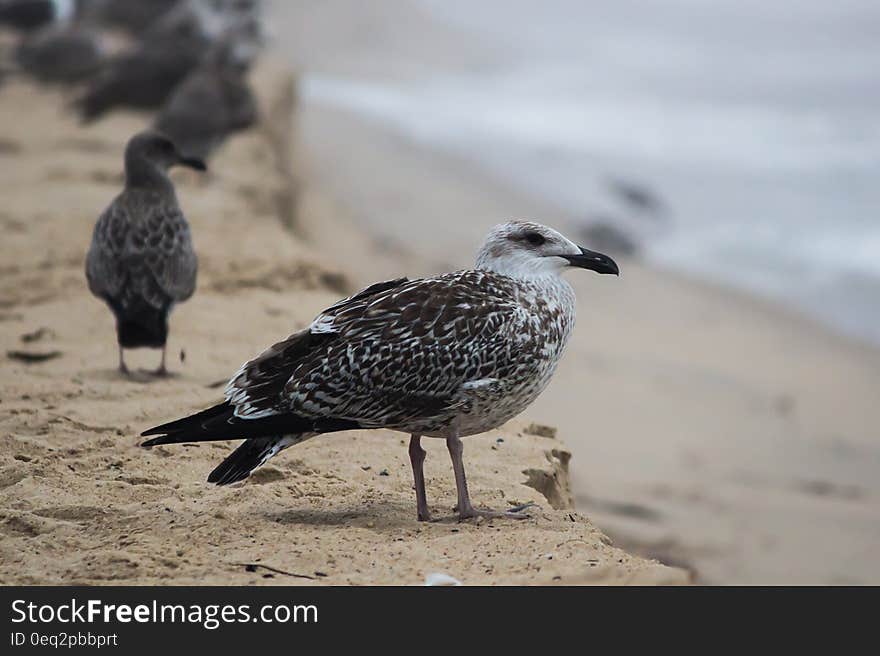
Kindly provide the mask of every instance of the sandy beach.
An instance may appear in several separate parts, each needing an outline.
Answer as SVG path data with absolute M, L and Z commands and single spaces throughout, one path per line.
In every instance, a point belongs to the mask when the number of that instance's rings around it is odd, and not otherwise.
M 10 80 L 0 93 L 1 230 L 0 277 L 0 582 L 35 584 L 421 584 L 427 575 L 442 571 L 468 584 L 880 583 L 880 406 L 880 353 L 779 307 L 721 287 L 622 258 L 622 277 L 570 276 L 578 295 L 578 326 L 557 376 L 536 404 L 506 427 L 464 442 L 474 500 L 497 508 L 534 500 L 533 518 L 519 523 L 453 521 L 454 485 L 445 446 L 428 440 L 427 487 L 438 523 L 418 524 L 404 435 L 382 431 L 347 433 L 313 440 L 286 452 L 245 483 L 223 489 L 207 485 L 204 478 L 234 445 L 223 443 L 140 449 L 140 430 L 216 402 L 227 377 L 262 348 L 301 328 L 338 297 L 377 280 L 468 267 L 487 228 L 514 217 L 562 225 L 569 217 L 553 204 L 506 185 L 469 161 L 424 147 L 366 117 L 297 95 L 295 84 L 311 74 L 372 78 L 458 70 L 495 57 L 449 26 L 438 26 L 408 2 L 382 3 L 396 28 L 344 0 L 277 5 L 276 55 L 255 73 L 264 119 L 259 128 L 228 141 L 205 176 L 174 175 L 200 259 L 199 290 L 171 316 L 171 380 L 156 381 L 142 371 L 131 381 L 118 376 L 112 314 L 87 290 L 82 265 L 95 219 L 120 187 L 123 143 L 149 120 L 144 114 L 118 113 L 86 129 L 64 112 L 64 94 Z M 156 352 L 133 352 L 129 365 L 147 370 L 159 363 Z M 366 24 L 378 30 L 375 40 L 353 38 Z
M 81 266 L 94 221 L 120 185 L 121 155 L 126 138 L 144 123 L 141 114 L 120 114 L 88 130 L 61 113 L 61 95 L 18 83 L 5 87 L 2 104 L 4 176 L 2 321 L 2 456 L 0 462 L 0 581 L 5 584 L 422 584 L 429 574 L 443 572 L 469 584 L 556 583 L 684 583 L 687 573 L 623 552 L 572 506 L 566 445 L 525 419 L 468 443 L 467 457 L 474 498 L 502 507 L 535 501 L 534 518 L 518 524 L 454 521 L 454 484 L 443 444 L 428 444 L 427 487 L 436 514 L 448 520 L 418 525 L 404 436 L 384 431 L 342 434 L 305 444 L 242 484 L 218 489 L 205 483 L 205 477 L 232 445 L 209 444 L 141 449 L 138 433 L 150 425 L 203 407 L 219 398 L 218 384 L 263 347 L 306 325 L 316 313 L 353 288 L 336 252 L 323 250 L 293 232 L 296 184 L 290 176 L 293 79 L 284 68 L 263 67 L 255 76 L 265 118 L 261 128 L 228 143 L 207 176 L 175 175 L 182 204 L 190 218 L 201 264 L 198 295 L 174 312 L 170 345 L 172 379 L 156 380 L 145 371 L 156 366 L 157 352 L 135 352 L 129 363 L 139 369 L 130 381 L 116 372 L 112 316 L 86 289 Z

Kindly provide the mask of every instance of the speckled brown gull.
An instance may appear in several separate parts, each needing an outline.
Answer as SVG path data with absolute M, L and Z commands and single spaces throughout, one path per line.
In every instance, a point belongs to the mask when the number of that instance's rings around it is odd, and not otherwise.
M 185 301 L 193 294 L 196 285 L 197 263 L 188 224 L 180 208 L 173 185 L 166 172 L 169 168 L 178 164 L 204 171 L 205 165 L 199 160 L 185 158 L 168 138 L 154 131 L 146 131 L 134 136 L 128 143 L 125 154 L 125 187 L 98 219 L 86 261 L 86 275 L 91 292 L 106 302 L 116 318 L 120 371 L 127 373 L 123 348 L 162 348 L 162 360 L 157 374 L 165 374 L 165 348 L 168 332 L 168 317 L 175 304 Z
M 206 57 L 205 61 L 177 87 L 157 117 L 154 125 L 156 129 L 170 137 L 182 152 L 191 157 L 206 159 L 218 148 L 229 135 L 252 127 L 258 120 L 257 101 L 246 78 L 250 64 L 249 58 L 238 59 L 236 44 L 222 44 Z
M 600 273 L 618 274 L 618 267 L 609 257 L 579 247 L 554 230 L 532 222 L 510 222 L 493 228 L 479 252 L 475 268 L 418 280 L 400 279 L 377 283 L 323 311 L 309 326 L 244 364 L 227 384 L 224 402 L 194 415 L 146 431 L 143 435 L 161 435 L 143 446 L 245 438 L 244 442 L 210 474 L 208 481 L 223 485 L 239 481 L 280 451 L 319 434 L 354 429 L 384 428 L 409 433 L 419 520 L 430 520 L 424 482 L 422 436 L 444 438 L 453 462 L 460 518 L 483 516 L 524 517 L 523 513 L 477 510 L 471 503 L 466 482 L 460 438 L 494 429 L 523 411 L 547 387 L 575 324 L 574 290 L 560 275 L 569 267 L 590 269 Z

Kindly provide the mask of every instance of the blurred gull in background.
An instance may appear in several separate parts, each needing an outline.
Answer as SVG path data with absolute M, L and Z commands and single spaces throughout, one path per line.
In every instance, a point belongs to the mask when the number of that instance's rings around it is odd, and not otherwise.
M 262 37 L 259 25 L 259 3 L 249 3 L 247 9 L 235 8 L 227 10 L 226 3 L 219 3 L 208 0 L 192 0 L 180 4 L 157 19 L 145 31 L 143 40 L 132 49 L 114 58 L 76 103 L 83 120 L 89 123 L 115 108 L 159 109 L 181 82 L 202 63 L 221 39 L 227 44 L 244 53 L 247 59 L 253 59 L 262 45 Z
M 155 124 L 156 129 L 170 137 L 186 156 L 207 159 L 229 134 L 252 127 L 258 119 L 257 102 L 247 80 L 247 75 L 252 62 L 248 51 L 237 48 L 235 42 L 219 44 L 206 58 L 203 62 L 174 92 L 157 117 Z

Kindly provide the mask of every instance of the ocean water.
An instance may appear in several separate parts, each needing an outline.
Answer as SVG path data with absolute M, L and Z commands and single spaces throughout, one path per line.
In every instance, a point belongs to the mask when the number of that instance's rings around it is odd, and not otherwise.
M 638 240 L 647 258 L 656 264 L 745 289 L 806 312 L 842 332 L 880 343 L 880 4 L 875 0 L 716 0 L 680 0 L 592 2 L 573 0 L 418 0 L 434 16 L 507 53 L 502 63 L 464 74 L 431 76 L 416 82 L 385 84 L 312 77 L 305 94 L 379 117 L 411 138 L 470 157 L 504 178 L 560 205 L 578 224 L 613 223 Z M 641 203 L 626 199 L 619 191 L 622 184 L 641 193 Z

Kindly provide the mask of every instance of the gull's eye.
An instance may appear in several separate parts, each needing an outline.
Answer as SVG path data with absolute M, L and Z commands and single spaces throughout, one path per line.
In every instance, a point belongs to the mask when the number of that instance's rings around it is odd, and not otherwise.
M 538 232 L 530 231 L 523 235 L 524 239 L 530 244 L 534 246 L 540 246 L 546 244 L 546 238 Z

